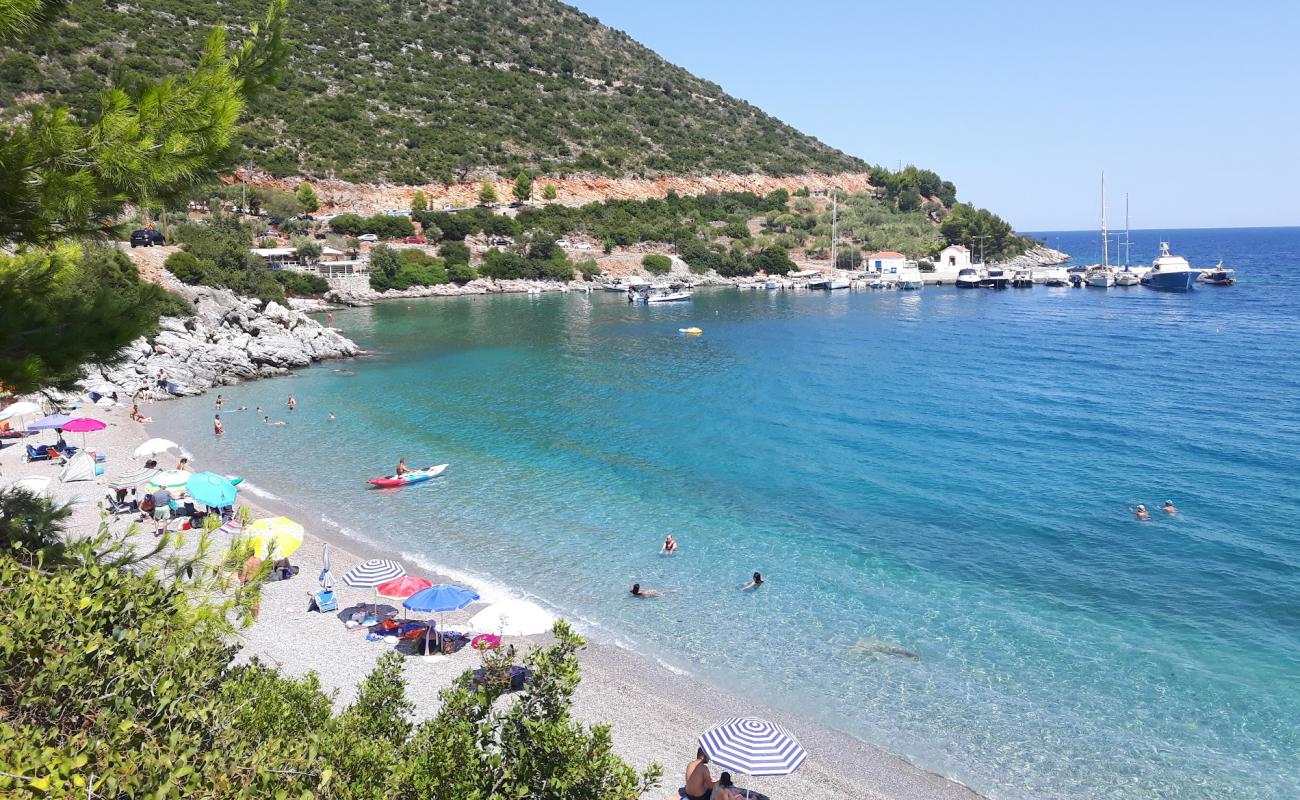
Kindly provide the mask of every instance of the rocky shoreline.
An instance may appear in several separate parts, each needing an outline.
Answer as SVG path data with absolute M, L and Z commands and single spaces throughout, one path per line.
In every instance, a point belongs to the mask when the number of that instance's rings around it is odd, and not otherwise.
M 1006 270 L 1032 269 L 1058 265 L 1069 261 L 1072 257 L 1067 253 L 1044 246 L 1037 246 L 1030 249 L 1023 254 L 1003 262 L 997 262 L 998 266 Z
M 113 365 L 87 365 L 85 384 L 93 389 L 98 383 L 107 383 L 129 394 L 156 387 L 161 370 L 171 384 L 169 392 L 155 391 L 159 397 L 197 395 L 210 388 L 256 378 L 279 376 L 318 361 L 356 356 L 362 351 L 352 340 L 308 317 L 304 312 L 275 303 L 240 297 L 228 290 L 203 286 L 181 286 L 176 289 L 194 304 L 193 317 L 162 317 L 159 332 L 151 337 L 140 337 L 121 351 L 122 359 Z

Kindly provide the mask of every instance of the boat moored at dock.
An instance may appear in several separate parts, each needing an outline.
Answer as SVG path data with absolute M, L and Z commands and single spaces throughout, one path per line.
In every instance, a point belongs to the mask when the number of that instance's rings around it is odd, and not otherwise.
M 1235 270 L 1229 268 L 1225 268 L 1221 260 L 1214 269 L 1202 271 L 1197 279 L 1197 282 L 1210 285 L 1219 286 L 1230 286 L 1236 283 Z
M 1103 265 L 1094 265 L 1087 270 L 1084 274 L 1084 280 L 1087 286 L 1095 288 L 1109 288 L 1116 285 L 1116 279 L 1115 272 L 1111 267 Z
M 982 276 L 980 271 L 972 267 L 967 267 L 959 271 L 955 281 L 956 288 L 979 288 L 981 284 Z
M 1157 290 L 1164 291 L 1185 292 L 1193 289 L 1200 272 L 1192 268 L 1185 258 L 1171 254 L 1169 243 L 1161 241 L 1160 246 L 1160 255 L 1155 259 L 1149 272 L 1141 278 L 1142 284 Z

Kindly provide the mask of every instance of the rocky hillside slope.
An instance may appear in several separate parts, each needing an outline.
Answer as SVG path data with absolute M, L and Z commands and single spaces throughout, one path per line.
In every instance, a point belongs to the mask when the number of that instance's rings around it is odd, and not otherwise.
M 290 29 L 291 57 L 284 79 L 249 111 L 242 140 L 251 163 L 277 176 L 335 177 L 352 182 L 451 183 L 496 174 L 512 177 L 524 167 L 548 174 L 595 173 L 612 176 L 715 173 L 783 175 L 865 170 L 866 164 L 796 130 L 742 100 L 668 62 L 633 39 L 556 0 L 292 0 Z M 19 112 L 34 99 L 57 101 L 77 110 L 98 109 L 99 92 L 109 80 L 128 87 L 136 77 L 161 78 L 197 57 L 203 35 L 215 23 L 227 24 L 232 39 L 265 14 L 266 0 L 223 0 L 213 3 L 155 0 L 140 4 L 95 0 L 71 0 L 68 13 L 19 51 L 0 48 L 0 115 Z

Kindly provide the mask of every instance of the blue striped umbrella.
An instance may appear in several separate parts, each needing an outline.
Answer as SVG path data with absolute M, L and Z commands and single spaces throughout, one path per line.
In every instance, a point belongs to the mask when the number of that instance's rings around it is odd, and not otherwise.
M 699 738 L 699 745 L 719 768 L 751 776 L 783 776 L 793 772 L 807 759 L 807 752 L 792 735 L 781 726 L 761 719 L 735 717 L 709 729 Z
M 344 582 L 351 587 L 360 588 L 373 588 L 385 582 L 405 575 L 405 569 L 399 564 L 393 561 L 384 559 L 370 559 L 355 566 L 344 575 Z

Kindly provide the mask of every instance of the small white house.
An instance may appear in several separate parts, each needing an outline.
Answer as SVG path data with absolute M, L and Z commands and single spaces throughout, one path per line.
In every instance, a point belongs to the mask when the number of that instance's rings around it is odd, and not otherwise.
M 950 245 L 941 251 L 935 261 L 936 268 L 946 272 L 955 272 L 963 268 L 970 267 L 971 263 L 970 251 L 963 245 Z
M 896 275 L 906 267 L 906 257 L 901 253 L 893 251 L 880 251 L 869 254 L 866 258 L 866 270 L 884 275 Z

